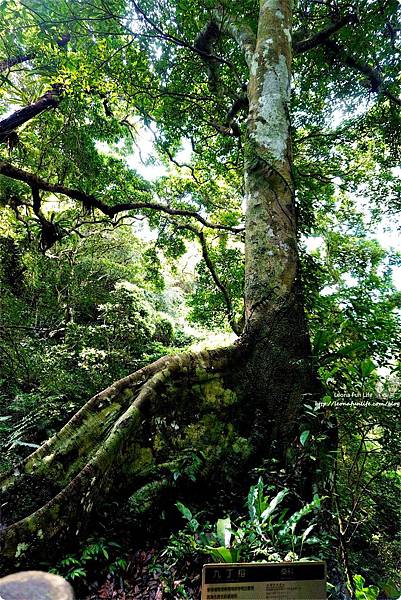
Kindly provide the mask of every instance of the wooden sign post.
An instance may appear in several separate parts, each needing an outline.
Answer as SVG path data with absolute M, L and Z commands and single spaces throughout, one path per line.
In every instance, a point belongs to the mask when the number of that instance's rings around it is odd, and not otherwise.
M 204 565 L 202 573 L 202 600 L 326 600 L 326 563 L 317 561 L 308 562 L 254 563 L 232 563 L 210 564 Z

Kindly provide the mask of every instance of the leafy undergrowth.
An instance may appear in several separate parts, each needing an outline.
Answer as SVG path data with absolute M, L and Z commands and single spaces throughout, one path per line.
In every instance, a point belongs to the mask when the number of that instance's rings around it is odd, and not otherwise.
M 107 540 L 102 537 L 90 538 L 79 554 L 65 556 L 51 571 L 63 575 L 74 585 L 77 597 L 87 600 L 115 598 L 119 600 L 146 599 L 176 599 L 199 600 L 202 566 L 205 562 L 274 561 L 323 558 L 330 540 L 320 528 L 321 499 L 316 495 L 310 503 L 302 505 L 295 513 L 282 505 L 289 495 L 289 490 L 285 488 L 272 495 L 266 495 L 264 482 L 260 477 L 258 483 L 250 488 L 246 501 L 247 513 L 242 516 L 220 518 L 215 521 L 206 521 L 204 511 L 194 513 L 180 502 L 175 504 L 184 519 L 185 526 L 165 539 L 161 535 L 149 548 L 130 551 L 122 538 L 118 536 L 119 542 Z
M 250 487 L 246 502 L 246 511 L 242 514 L 205 521 L 206 511 L 195 512 L 178 501 L 175 507 L 184 519 L 184 526 L 167 536 L 152 533 L 154 542 L 147 546 L 137 538 L 135 546 L 127 528 L 113 532 L 114 541 L 103 537 L 89 537 L 79 553 L 66 555 L 50 571 L 62 575 L 74 585 L 77 600 L 200 600 L 202 565 L 207 562 L 265 562 L 312 560 L 328 560 L 328 592 L 330 600 L 349 600 L 352 586 L 356 600 L 370 600 L 399 597 L 399 591 L 366 583 L 363 576 L 353 573 L 353 581 L 347 588 L 342 570 L 333 553 L 336 538 L 321 525 L 327 520 L 327 511 L 322 504 L 326 497 L 314 496 L 311 502 L 299 504 L 295 512 L 291 491 L 287 488 L 278 489 L 273 485 L 266 485 L 260 477 L 256 484 Z M 380 595 L 381 587 L 384 595 Z
M 139 550 L 130 558 L 124 578 L 109 574 L 105 580 L 94 585 L 93 593 L 85 596 L 85 600 L 137 600 L 141 599 L 156 600 L 163 600 L 179 598 L 194 600 L 200 600 L 201 573 L 202 563 L 196 564 L 191 560 L 180 566 L 179 573 L 175 567 L 167 568 L 157 562 L 160 550 L 153 548 L 146 550 Z M 82 600 L 78 594 L 77 599 Z
M 200 600 L 202 564 L 209 562 L 273 562 L 307 560 L 326 560 L 328 568 L 328 597 L 332 600 L 348 600 L 354 591 L 355 600 L 369 600 L 399 598 L 400 592 L 390 580 L 382 581 L 350 571 L 348 576 L 337 556 L 338 543 L 333 525 L 335 516 L 327 505 L 328 497 L 315 494 L 309 503 L 302 502 L 290 488 L 273 481 L 265 484 L 260 476 L 257 483 L 251 486 L 245 500 L 241 497 L 236 498 L 236 505 L 244 507 L 241 512 L 208 506 L 197 512 L 195 507 L 176 502 L 174 513 L 167 518 L 164 528 L 149 514 L 144 523 L 146 536 L 130 528 L 129 512 L 122 511 L 112 532 L 107 525 L 108 510 L 105 514 L 106 520 L 98 522 L 100 531 L 88 538 L 77 553 L 65 555 L 50 571 L 62 575 L 72 583 L 78 600 L 102 600 L 106 599 L 129 600 Z M 116 511 L 114 503 L 109 510 Z

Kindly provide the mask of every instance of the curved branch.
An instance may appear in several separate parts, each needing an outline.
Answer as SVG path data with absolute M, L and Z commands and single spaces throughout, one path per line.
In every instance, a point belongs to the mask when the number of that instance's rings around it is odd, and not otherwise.
M 34 213 L 38 219 L 41 227 L 40 248 L 43 252 L 52 247 L 56 242 L 60 240 L 62 236 L 60 231 L 56 224 L 48 220 L 43 213 L 41 205 L 42 204 L 38 186 L 33 185 L 31 186 L 33 203 L 33 209 Z
M 217 121 L 213 121 L 208 123 L 219 133 L 226 136 L 238 138 L 240 137 L 240 130 L 237 124 L 233 123 L 227 125 L 223 125 L 219 124 Z
M 308 51 L 321 45 L 328 40 L 330 36 L 342 29 L 345 25 L 355 23 L 358 21 L 358 16 L 354 14 L 349 14 L 331 23 L 325 28 L 306 39 L 301 41 L 294 41 L 293 48 L 295 54 L 299 54 Z
M 167 33 L 152 20 L 135 0 L 131 0 L 132 5 L 136 11 L 146 23 L 152 27 L 161 39 L 171 42 L 176 45 L 190 50 L 195 53 L 205 60 L 214 61 L 228 66 L 234 73 L 238 81 L 240 81 L 240 79 L 234 64 L 230 61 L 219 56 L 207 52 L 200 49 L 186 41 L 175 36 Z
M 249 109 L 249 102 L 247 96 L 239 96 L 233 103 L 229 110 L 228 110 L 223 124 L 222 124 L 215 120 L 214 121 L 205 121 L 219 133 L 226 136 L 237 138 L 241 138 L 241 131 L 239 123 L 234 118 L 242 111 Z
M 15 129 L 33 118 L 48 109 L 51 108 L 57 107 L 60 101 L 61 87 L 58 85 L 54 85 L 51 90 L 49 90 L 35 102 L 32 104 L 16 111 L 8 117 L 0 121 L 0 142 L 6 142 Z
M 233 308 L 231 299 L 228 291 L 219 278 L 209 254 L 204 234 L 196 229 L 196 228 L 189 225 L 176 226 L 181 229 L 187 229 L 196 235 L 200 242 L 202 252 L 202 256 L 208 268 L 214 282 L 216 286 L 220 291 L 223 297 L 224 303 L 226 307 L 226 312 L 229 324 L 234 333 L 239 337 L 242 333 L 242 328 L 235 318 L 235 314 Z
M 144 210 L 149 209 L 168 214 L 172 216 L 179 216 L 192 218 L 196 220 L 204 226 L 211 229 L 228 231 L 232 233 L 241 233 L 244 229 L 240 227 L 233 227 L 211 223 L 199 214 L 194 211 L 183 209 L 175 209 L 163 204 L 151 202 L 125 202 L 110 206 L 94 196 L 85 192 L 58 184 L 53 184 L 41 178 L 36 175 L 15 167 L 9 163 L 4 162 L 0 162 L 0 174 L 28 184 L 31 188 L 35 187 L 40 190 L 64 195 L 81 203 L 86 210 L 90 210 L 97 209 L 107 216 L 111 218 L 117 214 L 122 212 L 134 210 Z M 147 192 L 150 190 L 139 187 L 137 191 Z
M 256 35 L 250 26 L 244 23 L 240 23 L 234 18 L 225 13 L 222 7 L 215 12 L 223 19 L 222 29 L 231 36 L 241 49 L 244 54 L 246 62 L 249 68 L 251 67 L 253 57 L 256 46 Z
M 401 99 L 390 92 L 386 87 L 382 77 L 378 70 L 364 63 L 360 60 L 352 55 L 349 51 L 340 44 L 329 40 L 325 40 L 324 45 L 330 58 L 338 61 L 346 66 L 364 75 L 370 83 L 371 89 L 374 92 L 380 92 L 391 101 L 401 107 Z
M 182 168 L 186 168 L 191 172 L 192 178 L 193 178 L 195 182 L 199 184 L 200 182 L 197 176 L 196 176 L 194 167 L 187 163 L 181 163 L 176 160 L 173 155 L 168 149 L 169 148 L 162 148 L 163 151 L 167 156 L 170 161 L 179 168 L 182 169 Z
M 21 63 L 27 62 L 35 58 L 36 54 L 32 53 L 33 54 L 19 55 L 6 59 L 0 61 L 0 73 L 1 73 L 10 69 L 14 66 L 18 64 L 23 64 Z
M 9 69 L 18 64 L 23 64 L 21 63 L 27 62 L 37 57 L 36 53 L 29 53 L 27 54 L 23 54 L 8 58 L 0 61 L 0 73 L 1 73 Z M 71 38 L 70 34 L 66 33 L 59 39 L 56 41 L 57 45 L 61 48 L 67 45 Z
M 206 58 L 205 53 L 210 56 L 212 52 L 213 47 L 219 39 L 221 33 L 219 25 L 214 21 L 210 21 L 201 32 L 195 41 L 194 46 L 198 52 L 201 52 L 201 56 L 207 68 L 208 74 L 208 83 L 211 93 L 217 93 L 219 88 L 219 75 L 218 68 L 219 64 L 214 58 Z
M 242 329 L 236 321 L 230 296 L 227 290 L 218 277 L 213 264 L 209 256 L 204 234 L 201 232 L 197 232 L 198 237 L 201 245 L 203 258 L 210 272 L 214 282 L 220 291 L 223 297 L 226 307 L 226 311 L 228 319 L 229 324 L 233 331 L 236 335 L 240 336 L 242 332 Z

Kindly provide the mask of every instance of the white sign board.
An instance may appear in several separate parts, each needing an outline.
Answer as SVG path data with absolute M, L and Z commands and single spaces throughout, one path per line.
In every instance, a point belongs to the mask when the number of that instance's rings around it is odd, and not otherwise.
M 202 600 L 326 600 L 326 562 L 312 561 L 310 562 L 253 563 L 232 563 L 210 564 L 204 565 L 202 573 Z

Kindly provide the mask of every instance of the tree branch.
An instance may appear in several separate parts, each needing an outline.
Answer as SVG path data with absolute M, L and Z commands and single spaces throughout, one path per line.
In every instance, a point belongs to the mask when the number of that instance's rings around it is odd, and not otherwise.
M 31 186 L 33 203 L 33 210 L 39 221 L 41 227 L 40 248 L 44 252 L 55 244 L 62 237 L 60 229 L 58 228 L 56 224 L 46 218 L 41 209 L 41 199 L 38 186 L 34 185 Z
M 226 115 L 226 126 L 230 127 L 231 130 L 236 137 L 240 137 L 240 128 L 238 124 L 235 120 L 235 117 L 242 111 L 249 111 L 249 101 L 247 95 L 243 95 L 238 97 L 233 103 Z
M 126 202 L 117 204 L 113 206 L 108 205 L 94 196 L 85 192 L 58 184 L 53 184 L 41 178 L 36 175 L 15 167 L 9 163 L 4 162 L 0 162 L 0 174 L 25 183 L 31 187 L 40 190 L 64 195 L 81 203 L 86 210 L 98 209 L 102 213 L 111 218 L 121 212 L 136 210 L 152 210 L 165 213 L 174 216 L 181 216 L 195 219 L 205 227 L 212 229 L 228 231 L 232 233 L 242 233 L 243 227 L 233 227 L 211 223 L 194 211 L 183 209 L 175 209 L 163 204 L 151 202 Z M 147 192 L 150 190 L 143 188 L 138 188 L 138 191 Z
M 248 97 L 245 95 L 239 97 L 234 101 L 227 114 L 226 119 L 227 124 L 232 123 L 236 115 L 243 110 L 249 110 L 249 102 Z
M 219 123 L 216 121 L 212 121 L 208 123 L 219 133 L 223 135 L 231 137 L 238 138 L 240 137 L 240 133 L 239 128 L 235 126 L 236 124 L 223 125 Z
M 329 40 L 325 40 L 324 45 L 330 58 L 339 61 L 339 62 L 364 75 L 370 84 L 372 92 L 380 92 L 391 101 L 401 107 L 401 99 L 393 94 L 387 89 L 383 80 L 378 70 L 364 63 L 356 58 L 341 45 L 339 43 Z
M 173 155 L 169 150 L 168 148 L 162 148 L 162 150 L 167 156 L 172 163 L 181 169 L 184 168 L 188 169 L 191 173 L 192 177 L 196 183 L 200 184 L 200 182 L 197 176 L 196 176 L 194 167 L 187 163 L 181 163 L 176 160 Z
M 256 36 L 251 27 L 244 23 L 239 23 L 236 19 L 231 16 L 227 15 L 221 6 L 216 12 L 223 21 L 221 28 L 235 40 L 244 53 L 246 62 L 249 68 L 251 67 L 253 56 L 256 46 Z
M 209 254 L 204 234 L 191 225 L 178 225 L 178 229 L 185 229 L 190 231 L 198 237 L 201 246 L 202 256 L 208 268 L 214 282 L 216 286 L 222 294 L 226 309 L 226 313 L 229 325 L 236 335 L 240 336 L 242 332 L 242 328 L 236 320 L 229 292 L 219 278 Z
M 0 142 L 6 142 L 12 133 L 16 128 L 30 120 L 47 109 L 57 107 L 60 101 L 60 97 L 62 89 L 60 85 L 54 85 L 51 90 L 49 90 L 35 102 L 32 104 L 16 111 L 8 117 L 0 121 Z
M 234 313 L 230 296 L 227 290 L 220 280 L 214 268 L 214 266 L 209 256 L 204 234 L 201 232 L 197 232 L 198 237 L 201 245 L 202 251 L 202 255 L 209 270 L 214 282 L 220 291 L 223 297 L 226 307 L 226 311 L 229 324 L 235 334 L 239 336 L 241 335 L 242 331 L 235 318 L 235 314 Z
M 194 44 L 194 48 L 201 53 L 201 57 L 207 67 L 208 73 L 208 82 L 211 93 L 216 93 L 218 90 L 218 81 L 219 77 L 218 68 L 219 63 L 213 58 L 211 58 L 213 46 L 216 44 L 220 36 L 220 29 L 218 24 L 214 21 L 210 21 L 198 36 Z
M 237 138 L 241 138 L 241 132 L 239 124 L 235 120 L 235 116 L 239 113 L 244 110 L 248 110 L 249 106 L 249 102 L 247 96 L 239 96 L 233 103 L 227 113 L 223 124 L 222 124 L 215 120 L 206 122 L 210 125 L 219 133 L 226 136 Z
M 227 65 L 232 70 L 235 75 L 237 80 L 240 81 L 240 79 L 234 64 L 228 60 L 213 54 L 198 49 L 187 41 L 165 32 L 152 20 L 135 0 L 131 0 L 131 2 L 137 12 L 145 22 L 152 27 L 161 39 L 171 42 L 176 45 L 190 50 L 198 55 L 205 60 L 213 60 L 219 63 Z
M 19 55 L 15 56 L 8 59 L 3 59 L 5 60 L 0 61 L 0 73 L 1 73 L 10 69 L 14 66 L 18 64 L 19 64 L 32 60 L 36 55 L 32 53 L 33 54 Z
M 28 54 L 23 54 L 8 58 L 0 61 L 0 73 L 1 73 L 9 69 L 18 64 L 23 64 L 21 63 L 27 62 L 37 57 L 36 53 L 30 53 Z M 60 48 L 66 46 L 68 42 L 69 42 L 71 38 L 70 34 L 64 34 L 56 43 Z
M 358 17 L 354 14 L 348 14 L 331 23 L 325 28 L 306 39 L 301 41 L 294 41 L 293 48 L 295 54 L 299 54 L 308 51 L 321 45 L 325 42 L 335 33 L 342 29 L 345 25 L 358 22 Z

